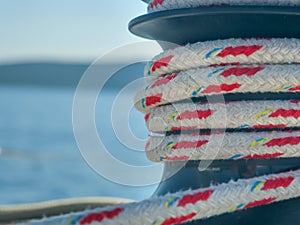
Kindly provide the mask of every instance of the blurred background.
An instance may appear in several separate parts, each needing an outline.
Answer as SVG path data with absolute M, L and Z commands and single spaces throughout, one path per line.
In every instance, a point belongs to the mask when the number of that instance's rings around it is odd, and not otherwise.
M 99 0 L 53 0 L 49 1 L 33 0 L 0 0 L 0 144 L 0 205 L 38 202 L 57 199 L 94 196 L 118 197 L 139 200 L 149 197 L 157 186 L 133 187 L 121 185 L 107 180 L 92 170 L 84 160 L 77 147 L 72 128 L 72 107 L 75 90 L 80 79 L 90 64 L 97 58 L 119 46 L 142 40 L 129 33 L 127 27 L 131 19 L 146 12 L 146 5 L 138 0 L 119 1 Z M 142 76 L 144 64 L 139 63 L 131 67 L 119 72 L 105 89 L 102 95 L 102 100 L 96 105 L 96 124 L 103 129 L 100 132 L 106 146 L 116 158 L 122 159 L 127 163 L 138 166 L 152 165 L 141 151 L 133 151 L 120 143 L 114 133 L 110 121 L 110 112 L 113 100 L 125 84 Z M 132 109 L 130 124 L 133 133 L 143 139 L 147 139 L 147 133 L 143 120 L 143 115 Z M 105 68 L 138 56 L 133 53 L 111 59 L 101 66 Z

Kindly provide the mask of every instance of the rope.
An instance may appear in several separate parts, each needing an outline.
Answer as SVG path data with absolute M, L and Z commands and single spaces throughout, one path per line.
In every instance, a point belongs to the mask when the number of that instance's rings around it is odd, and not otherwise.
M 181 47 L 160 55 L 155 59 L 160 59 L 171 52 L 176 52 L 169 61 L 175 60 L 171 63 L 154 64 L 147 69 L 151 68 L 151 76 L 156 77 L 155 81 L 150 81 L 147 88 L 138 93 L 138 97 L 145 97 L 162 93 L 170 93 L 168 100 L 159 101 L 153 97 L 147 107 L 137 107 L 147 113 L 145 117 L 149 130 L 157 132 L 220 128 L 254 128 L 260 130 L 267 129 L 295 127 L 299 128 L 300 108 L 300 102 L 296 100 L 282 101 L 246 101 L 203 103 L 195 103 L 189 100 L 191 92 L 184 90 L 193 90 L 199 81 L 207 87 L 196 96 L 206 96 L 213 92 L 206 91 L 210 85 L 216 85 L 220 88 L 209 88 L 215 91 L 225 90 L 220 83 L 226 82 L 230 85 L 240 82 L 243 87 L 236 93 L 249 92 L 258 93 L 280 89 L 279 92 L 299 92 L 299 65 L 285 64 L 299 61 L 300 40 L 294 39 L 250 40 L 243 40 L 237 39 L 212 42 L 198 43 L 194 45 L 188 45 L 188 49 L 193 50 L 192 54 Z M 178 224 L 188 221 L 202 219 L 294 198 L 300 197 L 300 170 L 229 182 L 198 189 L 179 192 L 149 199 L 139 203 L 123 204 L 116 206 L 30 222 L 30 224 L 66 224 L 70 225 L 97 224 L 111 224 L 138 225 L 142 224 L 163 225 Z M 256 158 L 276 158 L 295 157 L 299 156 L 300 131 L 256 132 L 244 132 L 225 133 L 215 130 L 211 134 L 195 133 L 177 135 L 175 134 L 163 137 L 151 136 L 146 147 L 147 156 L 153 161 L 170 161 L 212 159 L 223 159 L 236 160 Z M 205 50 L 203 46 L 218 46 L 220 42 L 225 44 L 225 48 L 209 55 L 208 60 L 204 61 L 198 60 L 212 50 Z M 218 152 L 209 150 L 218 144 L 210 141 L 212 137 L 224 138 Z M 209 68 L 198 68 L 216 64 L 238 62 L 240 66 L 224 66 Z M 241 43 L 245 46 L 252 46 L 259 43 L 264 46 L 255 51 L 251 50 L 251 55 L 248 47 L 241 47 Z M 283 65 L 267 65 L 258 63 L 280 63 Z M 238 49 L 239 54 L 233 53 L 227 49 Z M 178 100 L 186 100 L 182 102 L 172 102 Z M 220 54 L 225 56 L 219 60 Z M 198 57 L 192 57 L 195 53 Z M 177 70 L 179 74 L 174 75 Z M 165 92 L 168 88 L 172 89 Z M 173 103 L 168 105 L 164 103 Z
M 170 10 L 186 8 L 206 7 L 209 6 L 226 6 L 230 5 L 237 6 L 243 5 L 244 6 L 300 6 L 300 1 L 298 0 L 243 0 L 188 0 L 190 1 L 182 0 L 151 0 L 149 3 L 148 8 L 148 12 L 153 12 L 166 10 Z
M 110 207 L 52 218 L 39 221 L 30 221 L 31 225 L 49 224 L 76 225 L 90 224 L 97 225 L 99 224 L 112 225 L 120 224 L 125 225 L 164 225 L 179 224 L 188 221 L 206 218 L 226 213 L 229 213 L 258 206 L 272 203 L 297 197 L 300 195 L 300 170 L 285 173 L 263 176 L 250 179 L 244 179 L 223 184 L 215 185 L 208 188 L 203 188 L 196 190 L 190 190 L 176 193 L 154 198 L 137 203 L 123 204 L 114 207 Z M 26 225 L 30 223 L 22 223 Z
M 149 82 L 145 88 L 139 92 L 136 98 L 137 102 L 137 109 L 145 113 L 145 120 L 150 131 L 157 132 L 177 131 L 188 130 L 186 134 L 174 134 L 163 137 L 151 136 L 146 147 L 146 153 L 151 160 L 158 161 L 178 161 L 183 160 L 218 159 L 237 160 L 253 158 L 274 158 L 295 157 L 299 156 L 300 131 L 274 131 L 275 128 L 299 128 L 300 110 L 300 102 L 296 100 L 282 101 L 277 100 L 269 101 L 246 101 L 203 103 L 194 103 L 190 98 L 211 96 L 228 93 L 257 93 L 262 94 L 266 92 L 281 93 L 299 93 L 300 89 L 299 85 L 300 39 L 232 39 L 216 41 L 201 42 L 168 50 L 157 56 L 146 66 L 145 73 Z M 153 198 L 137 203 L 123 204 L 115 206 L 25 223 L 23 224 L 55 224 L 82 225 L 89 224 L 98 225 L 102 224 L 143 225 L 172 225 L 194 220 L 202 219 L 281 201 L 300 197 L 300 170 L 275 174 L 211 185 L 210 187 L 184 191 Z M 214 0 L 203 3 L 208 5 L 230 3 L 269 5 L 299 5 L 299 1 L 239 1 Z M 198 1 L 153 0 L 149 5 L 155 10 L 176 2 L 172 7 L 180 8 L 180 2 L 185 2 L 185 6 L 195 7 Z M 254 128 L 260 131 L 267 129 L 271 132 L 235 132 L 223 134 L 219 131 L 227 128 L 238 129 Z M 224 139 L 219 150 L 216 154 L 206 149 L 210 142 L 212 147 L 218 144 L 210 141 L 213 136 Z M 211 134 L 193 133 L 194 130 L 214 129 Z
M 189 44 L 185 46 L 178 47 L 174 49 L 168 50 L 157 56 L 153 60 L 147 64 L 145 71 L 145 76 L 151 79 L 165 74 L 199 68 L 200 67 L 206 67 L 235 64 L 251 65 L 256 64 L 275 64 L 300 63 L 300 39 L 229 39 L 223 40 L 200 42 L 193 44 Z
M 300 127 L 300 102 L 296 101 L 242 101 L 240 102 L 216 103 L 206 104 L 208 103 L 175 103 L 171 105 L 161 106 L 153 109 L 146 117 L 146 123 L 148 128 L 151 132 L 158 133 L 169 131 L 191 130 L 206 129 L 239 129 L 243 128 L 250 129 L 287 128 Z
M 92 209 L 114 205 L 124 203 L 129 203 L 133 201 L 123 199 L 111 198 L 100 198 L 94 197 L 92 198 L 81 198 L 51 201 L 33 204 L 16 205 L 2 206 L 0 204 L 0 224 L 5 224 L 10 222 L 13 220 L 18 221 L 22 221 L 31 219 L 35 218 L 36 219 L 40 218 L 41 219 L 46 216 L 50 216 L 66 214 L 70 212 L 78 212 L 82 211 L 86 209 Z
M 159 162 L 164 161 L 213 160 L 228 160 L 252 159 L 273 158 L 281 158 L 300 157 L 300 131 L 287 131 L 285 132 L 257 132 L 241 133 L 238 135 L 234 133 L 215 132 L 211 134 L 203 134 L 195 133 L 191 135 L 173 135 L 161 137 L 162 136 L 150 136 L 145 150 L 148 158 L 152 161 Z M 221 143 L 215 142 L 213 140 L 221 140 Z
M 189 133 L 179 135 L 174 134 L 165 136 L 151 136 L 146 146 L 146 153 L 149 160 L 158 161 L 216 160 L 263 159 L 299 157 L 300 131 L 282 131 L 287 128 L 299 129 L 300 107 L 297 95 L 300 91 L 299 68 L 300 39 L 232 39 L 197 43 L 168 50 L 157 56 L 146 66 L 145 75 L 149 83 L 136 96 L 136 108 L 145 113 L 145 119 L 148 129 L 152 132 L 156 133 L 189 131 Z M 240 94 L 254 93 L 262 95 L 266 93 L 295 93 L 296 98 L 292 100 L 262 100 L 221 102 L 220 94 Z M 273 202 L 273 197 L 266 196 L 262 199 L 257 199 L 250 203 L 251 206 L 264 205 Z M 214 202 L 214 215 L 218 215 L 218 209 L 223 207 L 223 201 L 230 202 L 230 196 L 225 199 L 220 199 Z M 249 203 L 242 201 L 232 207 L 233 211 L 245 209 Z M 192 98 L 209 97 L 208 102 L 201 102 L 195 103 Z M 274 132 L 236 132 L 242 129 L 262 131 L 266 129 Z M 188 206 L 194 209 L 195 216 L 186 220 L 199 219 L 196 214 L 201 211 L 196 207 Z M 246 187 L 241 194 L 237 187 L 236 191 L 242 200 L 244 193 L 249 198 Z M 195 131 L 213 129 L 212 134 L 204 134 Z M 225 197 L 228 190 L 225 186 L 219 195 Z M 186 218 L 184 211 L 172 218 Z M 231 133 L 217 132 L 229 128 L 235 132 Z M 207 201 L 204 205 L 209 212 L 210 207 Z M 221 143 L 213 142 L 214 138 L 221 139 Z M 299 197 L 299 192 L 290 198 Z M 284 173 L 287 177 L 290 173 Z M 278 132 L 273 131 L 280 128 Z M 255 184 L 252 189 L 256 188 Z
M 194 97 L 199 97 L 212 96 L 217 94 L 242 93 L 256 93 L 263 92 L 286 93 L 294 93 L 300 90 L 300 65 L 256 65 L 246 66 L 240 65 L 238 66 L 228 66 L 194 69 L 159 77 L 152 81 L 143 89 L 139 91 L 135 98 L 135 105 L 138 110 L 146 113 L 158 106 Z M 158 101 L 154 101 L 156 97 Z

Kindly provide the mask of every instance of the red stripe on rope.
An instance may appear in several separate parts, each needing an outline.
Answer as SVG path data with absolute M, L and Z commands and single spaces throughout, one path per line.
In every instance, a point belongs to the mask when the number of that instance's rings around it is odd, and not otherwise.
M 291 176 L 285 178 L 283 177 L 275 179 L 271 179 L 266 181 L 262 189 L 260 190 L 264 190 L 277 189 L 281 187 L 285 188 L 289 187 L 294 180 L 295 178 Z
M 169 63 L 174 56 L 172 55 L 165 57 L 160 59 L 155 62 L 154 63 L 152 67 L 152 72 L 155 72 L 156 70 L 161 68 L 162 67 L 166 67 L 170 64 Z
M 164 160 L 169 161 L 188 161 L 189 160 L 189 156 L 180 156 L 170 157 L 168 156 L 164 158 L 166 159 Z
M 228 92 L 232 91 L 232 90 L 240 88 L 242 85 L 238 83 L 234 83 L 236 84 L 232 84 L 228 85 L 230 84 L 213 85 L 208 86 L 202 93 L 219 93 L 223 91 Z
M 251 208 L 259 206 L 264 205 L 271 203 L 277 199 L 274 197 L 273 198 L 263 199 L 261 200 L 248 203 L 244 208 L 244 209 Z
M 273 158 L 277 158 L 283 155 L 283 153 L 275 153 L 271 154 L 264 154 L 260 155 L 256 154 L 252 155 L 247 155 L 249 156 L 244 157 L 244 159 L 262 159 Z
M 291 103 L 295 103 L 296 104 L 300 103 L 300 100 L 291 100 Z
M 154 0 L 150 5 L 151 8 L 156 7 L 158 5 L 159 5 L 163 4 L 164 0 Z
M 149 113 L 147 114 L 146 114 L 144 118 L 146 122 L 148 121 L 150 117 L 150 113 Z
M 192 119 L 197 119 L 197 118 L 201 119 L 205 119 L 211 116 L 212 114 L 213 116 L 214 111 L 210 110 L 203 110 L 189 111 L 189 110 L 184 112 L 178 116 L 177 120 Z
M 184 222 L 188 221 L 195 217 L 198 214 L 194 213 L 192 213 L 185 216 L 181 216 L 176 218 L 172 218 L 174 217 L 168 219 L 164 221 L 161 225 L 171 225 L 180 224 Z
M 156 95 L 147 97 L 145 101 L 145 105 L 148 107 L 152 105 L 154 105 L 161 102 L 162 98 L 162 94 L 158 94 Z
M 175 74 L 169 75 L 168 75 L 164 77 L 159 78 L 151 87 L 152 88 L 160 86 L 168 83 L 172 80 L 177 77 L 178 74 L 176 72 Z
M 208 140 L 203 140 L 199 141 L 184 141 L 180 142 L 174 146 L 173 145 L 172 149 L 176 150 L 184 148 L 197 148 L 201 147 L 209 142 Z
M 188 204 L 195 204 L 200 201 L 206 201 L 210 198 L 214 191 L 212 190 L 208 190 L 206 191 L 193 194 L 190 194 L 185 196 L 181 199 L 179 201 L 177 206 L 180 207 L 184 207 Z
M 221 73 L 222 76 L 227 77 L 232 76 L 230 75 L 238 76 L 242 76 L 244 75 L 249 76 L 253 76 L 264 69 L 263 65 L 258 67 L 236 67 L 225 70 Z
M 289 91 L 300 91 L 300 85 L 297 86 L 289 89 Z
M 125 210 L 122 208 L 117 208 L 111 211 L 105 211 L 98 213 L 93 213 L 87 216 L 80 221 L 80 225 L 88 224 L 92 224 L 94 222 L 101 222 L 105 219 L 112 219 L 116 217 L 122 212 Z
M 280 138 L 274 139 L 264 144 L 264 146 L 271 147 L 277 146 L 281 147 L 287 145 L 296 145 L 300 144 L 300 137 L 288 137 L 284 138 Z
M 249 46 L 243 46 L 233 47 L 231 46 L 226 48 L 220 52 L 217 56 L 223 58 L 230 55 L 235 56 L 235 57 L 243 54 L 244 55 L 249 56 L 251 55 L 262 48 L 264 46 L 258 45 L 253 45 Z
M 267 124 L 269 125 L 256 125 L 251 128 L 258 129 L 273 129 L 280 128 L 284 128 L 287 126 L 284 124 L 275 124 L 277 125 L 271 124 Z
M 297 119 L 300 118 L 300 110 L 291 109 L 289 110 L 284 109 L 280 109 L 272 113 L 269 117 L 271 118 L 282 117 L 286 118 L 289 117 L 293 117 Z

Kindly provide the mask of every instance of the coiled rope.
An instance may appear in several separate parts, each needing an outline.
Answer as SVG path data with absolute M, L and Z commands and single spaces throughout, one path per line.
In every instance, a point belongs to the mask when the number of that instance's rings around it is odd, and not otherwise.
M 136 107 L 146 114 L 145 117 L 149 131 L 161 133 L 170 132 L 165 136 L 151 136 L 145 150 L 149 158 L 154 161 L 171 161 L 207 159 L 225 159 L 230 160 L 258 158 L 299 157 L 300 134 L 299 129 L 300 105 L 298 99 L 300 88 L 300 74 L 299 70 L 300 54 L 300 39 L 235 39 L 231 40 L 211 41 L 184 46 L 169 50 L 154 58 L 153 62 L 147 65 L 145 75 L 149 80 L 148 86 L 138 93 L 136 99 Z M 300 193 L 300 170 L 246 179 L 242 179 L 195 190 L 188 190 L 149 199 L 138 203 L 124 204 L 112 207 L 46 219 L 42 221 L 32 221 L 28 224 L 57 224 L 80 225 L 86 224 L 163 225 L 179 224 L 184 222 L 201 219 L 299 197 Z M 284 100 L 231 101 L 206 103 L 201 101 L 198 102 L 190 99 L 231 93 L 232 94 L 251 93 L 262 94 L 266 92 L 271 92 L 277 94 L 288 94 L 293 93 L 294 99 Z M 212 135 L 222 135 L 222 131 L 229 128 L 247 130 L 248 132 L 226 132 L 219 152 L 215 155 L 209 152 L 206 147 Z M 260 5 L 271 4 L 294 4 L 298 1 L 259 1 Z M 194 132 L 200 129 L 213 129 L 210 133 Z M 226 109 L 226 116 L 218 114 L 220 107 Z M 168 1 L 152 1 L 162 5 Z M 265 132 L 251 132 L 251 129 L 257 129 Z M 219 121 L 226 119 L 226 126 Z M 200 1 L 187 1 L 191 4 Z M 184 130 L 184 134 L 175 133 Z
M 298 101 L 279 101 L 248 101 L 221 103 L 213 103 L 209 104 L 205 103 L 179 103 L 158 107 L 152 110 L 147 116 L 147 126 L 151 132 L 158 133 L 168 131 L 193 130 L 202 129 L 229 129 L 251 129 L 286 128 L 300 127 L 300 105 Z M 222 114 L 226 111 L 226 115 Z M 222 126 L 226 123 L 226 127 Z
M 37 221 L 36 224 L 147 224 L 159 225 L 179 224 L 183 222 L 205 218 L 298 197 L 300 196 L 300 170 L 277 174 L 275 174 L 248 179 L 243 179 L 196 190 L 185 191 L 154 198 L 140 202 L 64 216 L 47 219 L 43 221 Z M 166 105 L 176 100 L 190 96 L 184 91 L 176 97 L 164 99 L 164 101 L 147 101 L 156 105 L 149 104 L 146 111 L 151 113 L 146 115 L 147 124 L 152 131 L 164 132 L 175 129 L 165 129 L 175 125 L 179 129 L 193 130 L 201 128 L 234 128 L 242 126 L 245 122 L 250 127 L 258 128 L 289 127 L 299 127 L 299 102 L 295 100 L 282 101 L 278 100 L 270 101 L 247 101 L 205 104 L 189 102 Z M 273 132 L 226 133 L 221 148 L 216 157 L 205 149 L 211 135 L 219 135 L 218 131 L 212 134 L 198 134 L 171 135 L 164 137 L 151 136 L 146 148 L 149 159 L 156 161 L 169 160 L 229 159 L 293 157 L 299 156 L 300 132 L 290 130 Z M 273 80 L 279 82 L 281 86 L 274 86 L 286 92 L 290 91 L 298 93 L 300 82 L 299 65 L 297 65 L 300 47 L 295 49 L 300 43 L 299 39 L 274 39 L 270 40 L 236 40 L 237 43 L 244 43 L 239 47 L 231 47 L 235 40 L 216 41 L 227 45 L 222 49 L 238 49 L 239 54 L 232 53 L 228 54 L 229 62 L 238 62 L 242 65 L 237 66 L 206 68 L 210 72 L 216 70 L 224 72 L 225 76 L 205 76 L 201 73 L 192 73 L 196 80 L 206 82 L 204 78 L 213 84 L 212 77 L 220 80 L 230 78 L 236 82 L 243 78 L 257 80 L 261 77 L 261 81 L 255 81 L 263 86 L 267 76 L 274 76 Z M 246 46 L 253 43 L 286 43 L 278 45 L 291 51 L 285 51 L 287 58 L 282 54 L 281 65 L 264 65 L 260 64 L 244 67 L 243 62 L 247 62 L 247 58 L 251 56 Z M 181 47 L 174 50 L 170 50 L 155 58 L 155 63 L 147 68 L 156 74 L 157 80 L 151 81 L 149 85 L 158 87 L 162 89 L 172 87 L 170 79 L 165 79 L 173 75 L 164 75 L 164 71 L 170 73 L 180 71 L 181 67 L 177 60 L 173 66 L 163 58 L 171 52 L 175 59 L 184 59 L 182 55 L 175 54 L 171 51 L 184 52 Z M 214 111 L 214 105 L 226 105 L 227 113 L 228 127 L 219 127 L 218 122 L 222 117 L 213 117 Z M 185 71 L 200 65 L 198 63 L 186 61 Z M 151 122 L 154 117 L 163 119 L 166 123 L 166 128 L 160 123 Z M 179 72 L 176 77 L 180 82 L 189 72 Z M 270 52 L 282 52 L 277 45 L 273 44 L 274 49 L 269 49 Z M 138 101 L 139 108 L 145 111 L 146 107 L 142 107 L 144 101 Z M 218 54 L 213 54 L 214 58 L 213 62 L 217 61 Z M 280 58 L 278 54 L 272 54 L 272 58 Z M 207 45 L 207 43 L 199 43 L 194 46 Z M 183 80 L 179 85 L 188 86 Z M 197 74 L 203 77 L 203 79 L 197 78 Z M 265 48 L 257 48 L 256 52 Z M 205 55 L 209 49 L 201 53 Z M 269 87 L 269 92 L 272 85 L 264 85 Z M 189 109 L 195 108 L 194 113 Z M 152 66 L 156 64 L 156 71 Z M 193 45 L 189 48 L 196 49 Z M 271 63 L 272 61 L 260 60 Z M 259 63 L 259 57 L 255 62 Z M 141 92 L 147 92 L 148 88 Z M 243 61 L 239 62 L 240 56 Z M 257 90 L 263 92 L 262 88 Z M 177 125 L 176 121 L 181 121 Z M 146 76 L 150 75 L 147 71 Z
M 134 203 L 90 211 L 64 216 L 51 218 L 40 221 L 33 221 L 23 224 L 57 224 L 68 225 L 99 224 L 114 225 L 118 224 L 139 225 L 144 224 L 159 225 L 164 225 L 179 224 L 188 221 L 205 218 L 235 211 L 272 203 L 292 198 L 299 196 L 300 190 L 300 170 L 291 172 L 267 176 L 263 176 L 251 179 L 246 179 L 201 189 L 185 191 L 154 198 L 137 203 Z
M 274 132 L 243 132 L 238 135 L 235 133 L 217 133 L 219 132 L 204 134 L 195 133 L 194 135 L 170 135 L 165 137 L 155 136 L 150 136 L 147 144 L 146 151 L 148 158 L 157 162 L 163 161 L 188 160 L 203 160 L 207 159 L 226 160 L 251 159 L 274 158 L 282 158 L 299 157 L 300 153 L 299 149 L 300 145 L 300 132 L 296 131 Z M 210 141 L 216 138 L 218 139 L 222 138 L 221 146 L 217 143 Z M 218 147 L 221 151 L 214 152 L 209 149 L 217 149 Z
M 215 6 L 222 5 L 220 6 L 232 5 L 237 6 L 241 5 L 256 6 L 258 5 L 263 6 L 300 6 L 300 1 L 298 0 L 188 0 L 190 1 L 182 0 L 152 0 L 149 2 L 148 11 L 150 12 L 154 12 L 159 11 L 176 9 L 189 8 L 193 8 L 207 6 Z

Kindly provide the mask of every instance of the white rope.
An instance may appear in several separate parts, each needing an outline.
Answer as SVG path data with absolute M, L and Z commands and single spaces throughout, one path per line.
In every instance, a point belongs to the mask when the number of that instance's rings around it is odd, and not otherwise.
M 146 70 L 154 79 L 165 74 L 193 69 L 197 69 L 195 75 L 188 75 L 191 71 L 178 75 L 178 83 L 188 90 L 194 90 L 195 86 L 200 82 L 207 85 L 225 82 L 241 82 L 245 85 L 238 92 L 254 92 L 273 91 L 280 87 L 280 92 L 298 91 L 299 79 L 299 66 L 286 64 L 300 62 L 300 40 L 296 39 L 246 40 L 238 39 L 220 41 L 199 43 L 167 51 L 156 57 L 153 64 L 149 64 Z M 40 221 L 31 221 L 23 225 L 31 224 L 84 225 L 90 224 L 95 225 L 105 224 L 110 225 L 114 224 L 127 225 L 171 225 L 199 219 L 204 219 L 223 214 L 294 198 L 300 197 L 300 170 L 234 181 L 195 190 L 184 191 L 153 198 L 137 203 L 122 205 L 51 218 Z M 158 91 L 165 91 L 151 87 L 138 94 L 143 98 L 152 97 L 140 102 L 148 107 L 138 107 L 145 112 L 151 110 L 146 116 L 147 125 L 151 131 L 162 132 L 180 129 L 186 129 L 190 130 L 208 128 L 249 128 L 300 127 L 300 103 L 296 101 L 254 101 L 205 104 L 201 103 L 195 104 L 188 100 L 192 92 L 175 94 L 167 100 L 161 101 L 162 97 Z M 295 157 L 299 155 L 298 151 L 300 139 L 299 132 L 288 133 L 283 131 L 276 133 L 239 133 L 225 134 L 221 151 L 216 154 L 219 159 Z M 189 135 L 191 136 L 173 135 L 162 140 L 161 145 L 157 145 L 158 139 L 151 138 L 147 148 L 147 154 L 156 161 L 161 160 L 184 160 L 204 158 L 212 158 L 209 150 L 204 149 L 206 142 L 201 142 L 210 135 Z M 203 70 L 197 68 L 226 64 L 237 64 L 250 66 L 263 65 L 262 73 L 251 76 L 217 77 L 204 76 Z M 185 98 L 185 103 L 175 103 L 171 105 L 161 105 L 171 101 Z M 172 93 L 176 92 L 173 83 L 177 78 L 168 84 L 164 84 L 163 89 L 168 88 L 172 85 Z M 200 93 L 196 96 L 205 96 L 208 91 Z M 225 67 L 206 69 L 206 73 L 212 70 Z M 274 66 L 268 66 L 264 64 L 285 64 Z M 279 85 L 276 84 L 276 75 L 279 79 Z M 147 91 L 153 88 L 153 94 Z M 273 88 L 270 79 L 275 83 Z M 257 86 L 249 87 L 250 83 Z M 185 83 L 186 78 L 191 83 Z M 194 77 L 196 82 L 192 84 Z M 218 90 L 214 87 L 210 90 Z M 175 143 L 166 142 L 170 140 Z M 226 118 L 224 113 L 225 106 Z
M 246 101 L 222 103 L 222 97 L 219 103 L 193 103 L 191 98 L 198 97 L 209 97 L 209 101 L 219 97 L 215 94 L 236 93 L 259 93 L 263 95 L 264 92 L 283 93 L 299 92 L 299 80 L 300 44 L 300 39 L 286 39 L 256 40 L 232 39 L 198 43 L 168 50 L 156 57 L 147 66 L 145 72 L 149 82 L 146 87 L 139 92 L 135 99 L 137 109 L 145 113 L 145 118 L 148 129 L 153 132 L 158 132 L 207 129 L 242 128 L 266 129 L 300 127 L 300 104 L 298 100 L 284 101 Z M 228 159 L 287 158 L 300 156 L 299 146 L 300 140 L 300 131 L 279 132 L 217 133 L 206 135 L 194 133 L 161 137 L 151 136 L 146 147 L 146 153 L 149 159 L 155 161 L 174 161 Z M 221 205 L 222 199 L 214 203 L 216 208 Z M 210 140 L 225 138 L 219 143 Z M 243 207 L 243 201 L 235 208 Z M 208 211 L 210 206 L 205 202 L 205 206 Z M 239 195 L 248 194 L 245 188 L 243 193 Z M 226 193 L 226 187 L 220 196 Z M 195 207 L 193 212 L 200 212 Z M 180 215 L 184 215 L 183 210 Z
M 217 94 L 240 93 L 248 93 L 271 92 L 275 93 L 298 92 L 300 91 L 300 65 L 258 65 L 244 66 L 229 66 L 213 68 L 202 68 L 185 71 L 158 78 L 151 82 L 143 89 L 138 92 L 135 98 L 135 105 L 138 110 L 145 113 L 157 106 L 193 97 L 213 96 Z M 149 101 L 153 104 L 147 104 L 152 96 L 160 96 L 160 101 Z M 226 89 L 221 89 L 225 84 L 228 88 Z M 235 86 L 229 87 L 234 84 L 237 84 Z
M 298 0 L 188 0 L 190 1 L 182 0 L 150 0 L 148 8 L 148 12 L 153 12 L 166 10 L 170 10 L 186 8 L 194 8 L 208 6 L 226 5 L 241 6 L 250 6 L 248 5 L 257 6 L 300 6 L 300 1 Z
M 64 216 L 47 219 L 43 221 L 32 221 L 29 223 L 23 223 L 23 225 L 44 225 L 49 224 L 64 225 L 68 224 L 77 225 L 89 224 L 94 225 L 99 225 L 103 224 L 108 225 L 162 225 L 179 224 L 188 221 L 203 219 L 222 214 L 254 207 L 293 198 L 300 196 L 300 170 L 297 171 L 258 177 L 250 179 L 243 179 L 236 182 L 233 181 L 206 188 L 185 191 L 154 198 L 137 203 L 116 206 Z
M 210 41 L 204 42 L 199 42 L 194 44 L 190 44 L 166 51 L 153 58 L 153 60 L 147 64 L 145 71 L 145 76 L 153 79 L 158 76 L 175 72 L 199 68 L 200 67 L 205 67 L 226 64 L 242 64 L 246 65 L 259 64 L 275 64 L 300 63 L 300 39 L 227 39 L 225 40 Z
M 300 41 L 296 39 L 248 40 L 238 39 L 194 44 L 168 51 L 157 58 L 164 57 L 174 53 L 169 62 L 165 59 L 151 66 L 151 76 L 156 77 L 168 73 L 187 70 L 195 68 L 195 71 L 180 72 L 170 83 L 163 84 L 162 89 L 151 87 L 137 96 L 151 97 L 150 105 L 144 108 L 138 107 L 144 111 L 152 110 L 146 115 L 147 125 L 151 131 L 160 132 L 182 129 L 225 128 L 250 128 L 299 127 L 300 113 L 300 103 L 296 101 L 253 101 L 205 104 L 201 103 L 196 104 L 189 102 L 190 92 L 177 94 L 180 85 L 187 90 L 194 90 L 195 86 L 200 82 L 207 85 L 225 82 L 240 82 L 244 84 L 243 89 L 237 92 L 262 92 L 267 89 L 269 91 L 280 88 L 279 92 L 298 91 L 299 73 L 299 65 L 281 65 L 267 66 L 260 63 L 277 63 L 282 64 L 300 61 Z M 91 224 L 95 225 L 104 224 L 118 224 L 131 225 L 150 224 L 155 225 L 178 224 L 188 221 L 207 218 L 226 213 L 298 197 L 300 196 L 300 171 L 289 172 L 226 183 L 203 189 L 192 190 L 170 194 L 136 203 L 107 208 L 43 220 L 23 224 L 68 224 L 77 225 Z M 216 158 L 227 159 L 294 157 L 299 156 L 299 132 L 280 132 L 276 133 L 237 133 L 225 134 L 220 151 L 216 153 Z M 162 140 L 161 145 L 157 145 L 158 139 L 151 138 L 147 148 L 147 154 L 150 159 L 157 161 L 200 159 L 210 159 L 215 154 L 205 149 L 210 143 L 200 142 L 206 139 L 208 135 L 186 136 L 182 135 L 178 136 L 174 135 Z M 252 76 L 233 76 L 225 77 L 219 74 L 215 76 L 202 75 L 210 71 L 225 68 L 196 69 L 214 64 L 239 62 L 242 69 L 246 63 L 252 67 L 261 65 L 265 68 Z M 163 90 L 172 86 L 174 95 L 168 95 L 168 100 L 160 101 L 162 96 L 149 96 Z M 217 56 L 224 50 L 211 51 L 217 46 L 225 46 L 231 53 L 225 57 Z M 169 105 L 160 105 L 174 100 L 185 99 L 186 103 L 176 103 Z M 255 45 L 262 45 L 260 49 L 254 52 Z M 200 92 L 199 96 L 206 96 L 207 92 Z M 277 75 L 280 84 L 276 85 Z M 193 144 L 181 141 L 194 141 Z M 258 87 L 249 87 L 250 83 Z M 240 52 L 233 57 L 233 52 Z M 235 68 L 231 66 L 224 69 Z M 173 143 L 167 143 L 170 139 Z M 153 66 L 157 67 L 154 72 Z M 153 93 L 147 92 L 152 89 Z M 249 48 L 244 46 L 253 46 Z
M 192 103 L 191 101 L 186 103 L 175 103 L 171 105 L 162 106 L 154 108 L 148 115 L 146 118 L 146 123 L 148 128 L 151 132 L 158 133 L 169 131 L 206 129 L 231 129 L 250 128 L 254 129 L 279 128 L 285 128 L 300 127 L 300 103 L 297 101 L 242 101 L 223 103 L 213 103 L 209 104 L 205 103 Z
M 145 150 L 149 160 L 156 162 L 166 161 L 209 160 L 224 160 L 228 159 L 235 160 L 256 158 L 281 158 L 300 157 L 300 131 L 294 131 L 292 132 L 264 132 L 228 133 L 219 132 L 205 135 L 203 134 L 186 135 L 154 136 L 150 136 Z

